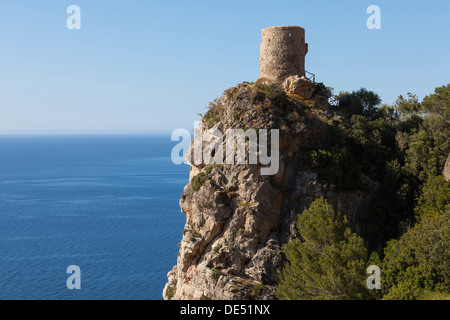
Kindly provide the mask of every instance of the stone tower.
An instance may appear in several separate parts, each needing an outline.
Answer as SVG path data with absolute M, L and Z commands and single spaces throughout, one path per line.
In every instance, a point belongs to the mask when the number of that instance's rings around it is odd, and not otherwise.
M 266 78 L 278 82 L 282 82 L 288 77 L 294 75 L 305 76 L 305 57 L 308 51 L 308 45 L 305 41 L 305 30 L 297 26 L 274 26 L 262 30 L 262 41 L 260 51 L 260 78 Z

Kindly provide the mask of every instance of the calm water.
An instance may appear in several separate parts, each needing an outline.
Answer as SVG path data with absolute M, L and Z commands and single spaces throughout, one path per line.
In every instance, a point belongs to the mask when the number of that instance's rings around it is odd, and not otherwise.
M 188 166 L 174 166 L 170 159 L 170 151 L 174 144 L 168 136 L 2 136 L 0 140 L 0 299 L 161 299 L 167 273 L 175 265 L 185 219 L 179 208 L 179 199 L 184 186 L 188 181 Z M 81 269 L 81 290 L 68 290 L 66 286 L 67 277 L 66 270 L 69 265 L 78 265 Z

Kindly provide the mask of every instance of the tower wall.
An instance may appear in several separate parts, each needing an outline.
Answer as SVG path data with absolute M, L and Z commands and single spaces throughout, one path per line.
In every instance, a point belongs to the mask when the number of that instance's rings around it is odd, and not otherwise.
M 283 82 L 288 76 L 297 75 L 301 76 L 305 75 L 305 57 L 308 51 L 308 45 L 305 41 L 305 30 L 297 26 L 277 26 L 268 28 L 262 30 L 262 41 L 260 51 L 260 77 L 279 82 Z

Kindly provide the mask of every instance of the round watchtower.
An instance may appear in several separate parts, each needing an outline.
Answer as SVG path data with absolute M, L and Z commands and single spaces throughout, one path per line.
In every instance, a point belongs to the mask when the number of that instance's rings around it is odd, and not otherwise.
M 305 41 L 305 30 L 297 26 L 274 26 L 262 30 L 262 41 L 260 51 L 260 78 L 265 78 L 282 83 L 287 77 L 294 75 L 305 76 L 305 57 L 308 51 L 308 45 Z

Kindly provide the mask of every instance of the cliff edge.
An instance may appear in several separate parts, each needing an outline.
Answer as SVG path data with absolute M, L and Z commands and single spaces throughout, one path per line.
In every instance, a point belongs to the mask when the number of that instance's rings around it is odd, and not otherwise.
M 291 76 L 281 84 L 260 78 L 256 83 L 244 82 L 226 90 L 222 96 L 213 103 L 201 120 L 201 130 L 217 129 L 224 133 L 228 129 L 269 129 L 279 129 L 279 169 L 277 175 L 261 175 L 260 164 L 225 164 L 199 165 L 191 164 L 190 183 L 185 186 L 180 202 L 181 210 L 187 217 L 176 265 L 168 274 L 168 281 L 163 292 L 164 299 L 216 299 L 227 300 L 250 299 L 274 299 L 278 277 L 285 260 L 282 249 L 284 244 L 298 236 L 295 226 L 297 216 L 317 198 L 324 197 L 338 210 L 345 213 L 353 230 L 361 233 L 365 210 L 380 184 L 361 173 L 354 174 L 341 163 L 335 164 L 344 171 L 325 175 L 322 168 L 334 168 L 325 158 L 316 155 L 315 150 L 330 147 L 343 133 L 339 130 L 340 120 L 338 113 L 329 111 L 328 100 L 331 94 L 323 85 L 298 76 Z

